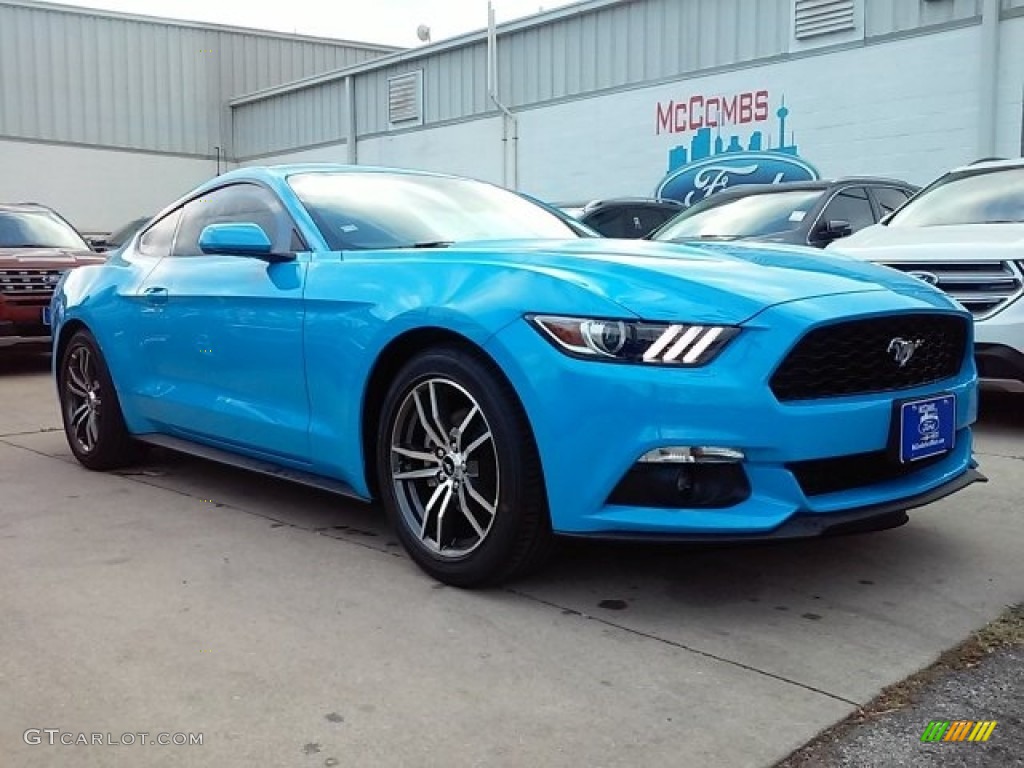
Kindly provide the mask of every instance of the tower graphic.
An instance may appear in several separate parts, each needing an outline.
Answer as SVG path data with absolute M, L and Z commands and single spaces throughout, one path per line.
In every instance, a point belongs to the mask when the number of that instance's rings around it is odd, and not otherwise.
M 759 130 L 752 131 L 744 146 L 743 138 L 739 133 L 723 137 L 720 125 L 713 138 L 712 128 L 705 126 L 697 130 L 691 138 L 689 145 L 678 145 L 670 150 L 668 171 L 671 172 L 690 163 L 723 154 L 732 154 L 745 151 L 761 152 L 765 151 L 798 156 L 798 148 L 795 142 L 795 136 L 790 136 L 790 143 L 786 143 L 787 121 L 791 111 L 785 104 L 784 95 L 775 114 L 778 119 L 778 145 L 772 147 L 770 135 L 765 147 L 763 131 Z

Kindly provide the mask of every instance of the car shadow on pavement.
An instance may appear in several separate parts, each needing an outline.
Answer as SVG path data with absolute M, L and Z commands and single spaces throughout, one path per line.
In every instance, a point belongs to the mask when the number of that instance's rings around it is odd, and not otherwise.
M 985 428 L 1009 434 L 1015 433 L 1024 438 L 1024 393 L 1018 394 L 995 392 L 983 392 L 980 399 L 978 425 Z
M 0 377 L 28 375 L 36 375 L 50 372 L 50 353 L 48 348 L 27 350 L 15 347 L 0 349 Z

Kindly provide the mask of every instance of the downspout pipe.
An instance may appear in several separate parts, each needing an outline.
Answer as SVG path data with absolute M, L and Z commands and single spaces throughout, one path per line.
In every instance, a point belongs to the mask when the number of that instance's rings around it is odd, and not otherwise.
M 502 151 L 503 159 L 502 182 L 504 187 L 518 191 L 518 118 L 499 98 L 497 90 L 497 53 L 495 13 L 492 2 L 488 2 L 487 68 L 488 96 L 502 114 Z M 511 172 L 509 158 L 509 144 L 511 140 Z
M 1000 38 L 1000 0 L 983 0 L 980 48 L 981 52 L 979 68 L 978 157 L 988 157 L 996 155 L 997 129 L 998 77 Z
M 345 90 L 347 121 L 346 139 L 347 159 L 347 164 L 354 165 L 358 163 L 357 140 L 357 125 L 355 107 L 355 95 L 353 77 L 349 75 L 345 77 Z

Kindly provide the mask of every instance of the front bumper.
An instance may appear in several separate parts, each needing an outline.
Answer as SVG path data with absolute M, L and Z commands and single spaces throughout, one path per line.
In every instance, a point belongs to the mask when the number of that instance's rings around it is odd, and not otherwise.
M 973 482 L 971 425 L 976 418 L 978 397 L 975 364 L 968 354 L 959 375 L 936 384 L 901 391 L 781 403 L 768 386 L 774 368 L 796 341 L 815 325 L 832 322 L 838 308 L 844 318 L 869 317 L 894 311 L 943 311 L 924 299 L 885 293 L 867 293 L 844 296 L 841 308 L 835 300 L 805 300 L 768 309 L 744 327 L 744 331 L 711 365 L 696 369 L 670 369 L 575 360 L 560 354 L 523 321 L 505 328 L 487 345 L 518 391 L 533 429 L 544 470 L 553 528 L 561 534 L 698 539 L 781 537 L 791 531 L 809 535 L 855 519 L 885 518 L 953 492 Z M 799 462 L 874 454 L 888 449 L 894 401 L 941 393 L 956 395 L 956 445 L 950 453 L 911 472 L 834 492 L 806 494 L 790 466 Z M 610 504 L 609 497 L 640 456 L 655 448 L 674 446 L 722 446 L 742 450 L 751 493 L 744 501 L 724 508 L 660 508 Z
M 51 339 L 49 331 L 45 326 L 23 325 L 7 321 L 0 321 L 0 349 L 17 345 L 45 345 L 50 343 Z
M 43 324 L 42 319 L 43 309 L 49 305 L 49 297 L 32 295 L 15 297 L 0 296 L 0 348 L 26 344 L 48 344 L 51 339 L 51 332 L 49 327 Z
M 1024 393 L 1024 353 L 1007 345 L 999 344 L 976 343 L 975 348 L 975 356 L 980 377 L 985 388 L 1012 392 Z
M 572 538 L 593 538 L 629 541 L 686 542 L 714 542 L 719 543 L 787 540 L 852 534 L 883 530 L 900 526 L 909 521 L 907 511 L 931 504 L 957 492 L 977 482 L 988 482 L 988 478 L 973 468 L 963 474 L 929 491 L 910 497 L 844 512 L 836 512 L 828 514 L 797 513 L 774 530 L 762 533 L 690 534 L 649 534 L 632 532 L 590 533 L 562 533 Z
M 1024 392 L 1024 297 L 1020 297 L 990 317 L 975 321 L 975 353 L 980 378 L 984 388 L 1014 392 Z

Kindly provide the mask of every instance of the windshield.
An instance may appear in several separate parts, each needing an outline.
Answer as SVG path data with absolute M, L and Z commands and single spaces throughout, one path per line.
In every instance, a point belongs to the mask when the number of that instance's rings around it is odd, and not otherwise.
M 797 228 L 822 194 L 822 190 L 793 190 L 749 195 L 721 202 L 709 197 L 706 204 L 700 204 L 680 214 L 655 233 L 652 240 L 665 241 L 700 238 L 759 236 L 790 231 Z
M 888 222 L 889 227 L 919 227 L 987 223 L 1024 222 L 1024 167 L 978 171 L 964 171 L 944 176 L 906 203 Z
M 44 211 L 0 211 L 0 248 L 62 248 L 80 250 L 89 250 L 88 246 L 77 232 L 57 216 Z
M 289 177 L 289 184 L 308 211 L 332 250 L 440 247 L 462 241 L 527 238 L 576 239 L 577 233 L 556 215 L 516 194 L 488 184 L 459 178 L 380 172 L 363 173 L 306 173 Z

